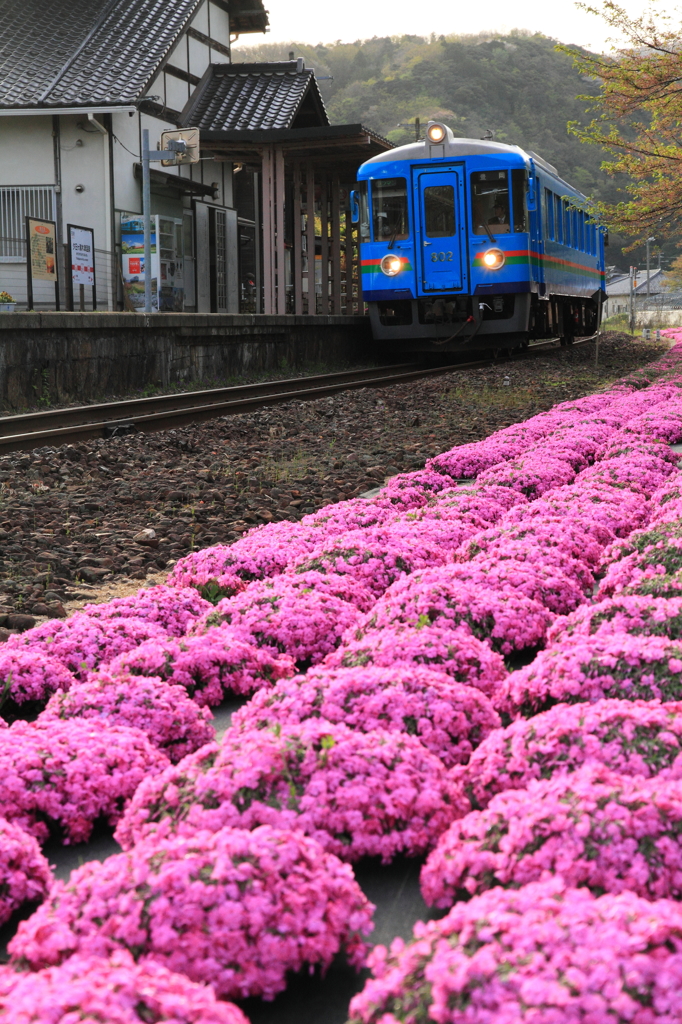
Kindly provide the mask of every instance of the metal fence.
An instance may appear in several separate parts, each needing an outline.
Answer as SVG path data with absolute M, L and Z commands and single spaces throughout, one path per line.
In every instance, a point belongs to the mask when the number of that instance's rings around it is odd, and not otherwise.
M 17 310 L 27 310 L 27 292 L 26 239 L 19 237 L 0 237 L 0 292 L 7 292 L 17 304 Z M 96 309 L 100 311 L 113 311 L 123 308 L 120 265 L 120 253 L 95 248 Z M 46 282 L 34 281 L 33 286 L 34 298 L 33 309 L 40 311 L 55 310 L 55 292 L 54 285 Z M 62 245 L 62 258 L 59 263 L 59 282 L 60 306 L 62 310 L 71 309 L 68 283 L 70 272 L 67 245 Z M 92 288 L 85 287 L 84 293 L 83 311 L 93 310 Z M 80 294 L 77 288 L 74 298 L 73 309 L 80 310 Z M 0 190 L 0 204 L 4 201 Z

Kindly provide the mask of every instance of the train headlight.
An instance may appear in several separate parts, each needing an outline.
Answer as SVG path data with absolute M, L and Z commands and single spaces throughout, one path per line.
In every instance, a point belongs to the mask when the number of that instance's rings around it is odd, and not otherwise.
M 486 251 L 482 257 L 482 262 L 487 269 L 496 270 L 501 268 L 505 262 L 505 253 L 500 249 L 494 248 Z
M 443 142 L 446 136 L 447 132 L 445 125 L 434 122 L 427 129 L 427 137 L 430 143 L 435 144 Z
M 397 275 L 402 270 L 402 261 L 400 257 L 396 255 L 391 254 L 383 257 L 380 263 L 380 270 L 387 276 L 392 277 Z

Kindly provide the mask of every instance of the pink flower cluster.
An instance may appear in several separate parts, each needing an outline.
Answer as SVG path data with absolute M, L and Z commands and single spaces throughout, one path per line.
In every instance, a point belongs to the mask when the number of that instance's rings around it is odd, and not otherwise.
M 532 780 L 548 779 L 561 772 L 573 771 L 587 763 L 600 763 L 623 775 L 640 775 L 646 777 L 682 778 L 682 702 L 662 703 L 656 701 L 601 699 L 592 704 L 559 704 L 529 719 L 518 719 L 505 728 L 492 731 L 476 749 L 468 763 L 457 771 L 457 783 L 474 808 L 484 808 L 494 795 L 509 789 L 525 789 Z
M 389 949 L 378 945 L 369 958 L 374 976 L 351 1002 L 349 1024 L 391 1024 L 436 1021 L 440 1024 L 490 1024 L 493 1020 L 502 1024 L 555 1024 L 560 1020 L 610 1024 L 615 1020 L 636 1022 L 675 1021 L 682 1013 L 682 907 L 672 899 L 650 902 L 630 892 L 595 898 L 587 888 L 572 889 L 559 878 L 525 885 L 516 891 L 497 888 L 454 906 L 445 918 L 415 927 L 415 940 L 407 944 L 396 938 Z
M 305 676 L 281 682 L 270 690 L 261 692 L 232 717 L 232 728 L 244 730 L 266 728 L 278 723 L 286 724 L 297 723 L 313 718 L 325 720 L 363 732 L 382 729 L 414 735 L 448 767 L 466 762 L 474 749 L 501 722 L 490 702 L 480 690 L 454 681 L 444 674 L 429 668 L 396 665 L 391 668 L 314 669 Z
M 174 685 L 182 686 L 199 706 L 213 706 L 221 703 L 228 693 L 249 694 L 280 679 L 293 676 L 295 672 L 294 661 L 287 655 L 276 655 L 259 649 L 226 627 L 207 629 L 204 634 L 180 639 L 169 638 L 149 641 L 109 662 L 108 670 L 113 676 L 158 677 Z
M 472 812 L 451 825 L 425 863 L 421 873 L 421 888 L 426 903 L 448 908 L 463 894 L 473 895 L 495 886 L 517 888 L 556 873 L 569 885 L 590 887 L 595 893 L 628 891 L 653 899 L 664 897 L 678 898 L 682 893 L 682 846 L 678 840 L 682 825 L 682 782 L 617 775 L 603 765 L 588 764 L 570 773 L 528 783 L 526 790 L 510 790 L 494 796 L 485 810 Z
M 5 645 L 6 649 L 48 655 L 59 662 L 79 679 L 85 679 L 90 671 L 105 665 L 118 655 L 135 649 L 146 640 L 166 637 L 166 632 L 162 627 L 144 619 L 119 617 L 109 620 L 101 618 L 94 619 L 80 611 L 66 620 L 50 620 L 24 633 L 11 635 Z
M 57 660 L 36 651 L 6 649 L 7 645 L 0 649 L 0 712 L 4 719 L 11 720 L 43 708 L 51 696 L 60 691 L 67 691 L 76 681 L 76 677 Z
M 343 646 L 325 659 L 324 666 L 331 668 L 353 668 L 373 665 L 380 668 L 399 667 L 403 665 L 423 666 L 443 672 L 456 681 L 476 687 L 490 697 L 507 674 L 503 658 L 487 644 L 477 638 L 465 627 L 453 627 L 438 620 L 433 626 L 428 625 L 385 627 L 365 632 L 358 638 L 346 637 Z
M 209 983 L 218 996 L 241 997 L 261 995 L 270 1000 L 285 987 L 285 973 L 318 964 L 326 968 L 340 949 L 359 967 L 366 953 L 363 938 L 371 930 L 373 906 L 365 899 L 349 867 L 301 833 L 262 826 L 252 831 L 226 828 L 214 833 L 198 831 L 190 836 L 138 843 L 132 852 L 112 856 L 103 863 L 93 861 L 74 871 L 68 882 L 55 882 L 45 902 L 29 920 L 21 923 L 10 947 L 13 965 L 38 969 L 58 964 L 74 954 L 107 957 L 120 948 L 128 950 L 142 963 L 153 961 L 196 982 Z
M 66 693 L 55 694 L 37 720 L 39 725 L 49 729 L 51 722 L 78 719 L 132 727 L 145 733 L 153 745 L 163 751 L 172 763 L 176 763 L 184 757 L 214 739 L 215 732 L 211 723 L 212 713 L 191 700 L 183 687 L 165 682 L 159 678 L 117 675 L 102 671 L 92 675 L 86 683 L 77 683 Z
M 607 697 L 649 700 L 682 700 L 682 644 L 660 636 L 635 635 L 628 633 L 598 633 L 588 638 L 576 634 L 570 642 L 541 651 L 530 665 L 510 674 L 502 684 L 498 695 L 497 706 L 512 714 L 521 713 L 527 716 L 544 710 L 556 703 L 595 701 Z
M 137 965 L 129 953 L 121 948 L 107 959 L 89 955 L 72 957 L 61 966 L 30 973 L 18 972 L 6 967 L 0 968 L 0 1018 L 12 1024 L 69 1024 L 76 1020 L 106 1022 L 110 1024 L 147 1024 L 161 1022 L 176 1024 L 250 1024 L 241 1010 L 232 1003 L 217 1000 L 209 986 L 196 984 L 150 959 Z
M 97 820 L 102 817 L 113 826 L 119 820 L 125 804 L 137 790 L 141 782 L 163 771 L 169 765 L 166 756 L 151 745 L 144 733 L 136 729 L 101 722 L 71 719 L 66 721 L 49 721 L 44 724 L 16 722 L 8 729 L 0 731 L 0 805 L 4 816 L 41 840 L 46 840 L 52 831 L 62 835 L 65 844 L 87 841 Z
M 41 852 L 37 840 L 17 825 L 0 816 L 0 925 L 4 925 L 14 913 L 25 905 L 40 903 L 47 893 L 54 879 L 48 862 Z
M 133 618 L 150 622 L 158 626 L 167 634 L 173 636 L 183 636 L 197 619 L 210 610 L 210 603 L 198 595 L 195 589 L 179 586 L 158 585 L 153 587 L 141 589 L 136 595 L 122 598 L 116 598 L 106 603 L 84 605 L 83 612 L 91 619 L 104 621 L 119 618 Z
M 253 583 L 242 594 L 222 600 L 196 627 L 197 632 L 224 624 L 265 652 L 273 654 L 284 653 L 300 664 L 308 665 L 317 663 L 338 646 L 344 633 L 358 622 L 359 612 L 354 605 L 326 590 L 298 584 L 285 574 L 273 579 Z
M 252 828 L 262 824 L 303 830 L 344 860 L 353 861 L 365 856 L 380 856 L 385 863 L 400 853 L 417 856 L 428 850 L 454 817 L 453 788 L 441 761 L 415 737 L 379 729 L 365 733 L 324 721 L 309 721 L 246 731 L 229 730 L 220 745 L 209 744 L 159 776 L 145 780 L 134 795 L 115 834 L 125 850 L 146 838 L 152 840 L 171 834 L 188 835 L 199 829 L 217 830 L 225 826 Z

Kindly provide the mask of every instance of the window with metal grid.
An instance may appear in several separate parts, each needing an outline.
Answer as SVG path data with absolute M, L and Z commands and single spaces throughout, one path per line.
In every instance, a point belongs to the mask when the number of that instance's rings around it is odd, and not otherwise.
M 227 311 L 227 225 L 225 211 L 215 210 L 215 249 L 216 271 L 216 296 L 217 312 Z
M 55 221 L 55 191 L 52 185 L 37 185 L 33 186 L 0 186 L 0 260 L 7 262 L 25 259 L 25 218 L 29 216 Z

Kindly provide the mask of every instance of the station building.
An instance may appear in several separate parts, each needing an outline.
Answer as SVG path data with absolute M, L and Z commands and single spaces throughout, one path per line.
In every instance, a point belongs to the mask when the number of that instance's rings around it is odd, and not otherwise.
M 188 127 L 200 128 L 200 162 L 178 166 L 152 164 L 153 264 L 155 306 L 164 311 L 203 313 L 303 313 L 356 314 L 362 310 L 348 198 L 358 164 L 391 144 L 362 125 L 331 125 L 312 69 L 299 60 L 270 63 L 231 64 L 230 46 L 240 35 L 266 32 L 269 16 L 259 0 L 24 0 L 0 0 L 4 28 L 0 51 L 0 291 L 10 292 L 20 310 L 27 304 L 25 217 L 40 217 L 56 223 L 61 308 L 67 308 L 70 265 L 65 243 L 69 223 L 94 230 L 97 309 L 139 311 L 142 269 L 137 234 L 142 213 L 140 156 L 142 131 L 149 128 L 152 149 L 158 145 L 162 131 Z M 34 309 L 55 308 L 54 286 L 36 283 Z M 87 294 L 84 309 L 93 309 L 92 295 Z

